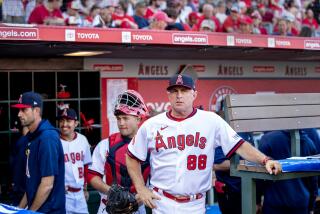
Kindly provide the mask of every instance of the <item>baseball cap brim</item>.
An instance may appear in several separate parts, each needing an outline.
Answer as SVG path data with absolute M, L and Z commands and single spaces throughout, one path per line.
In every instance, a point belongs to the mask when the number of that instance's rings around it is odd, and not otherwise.
M 66 116 L 57 116 L 57 118 L 58 120 L 63 119 L 76 120 L 78 119 L 72 117 Z
M 180 84 L 175 84 L 173 85 L 172 85 L 168 87 L 167 86 L 167 90 L 169 90 L 173 88 L 174 87 L 184 87 L 190 89 L 195 89 L 191 87 L 186 85 Z
M 23 108 L 30 108 L 33 106 L 24 104 L 19 103 L 19 104 L 12 105 L 11 107 L 16 108 L 22 109 Z

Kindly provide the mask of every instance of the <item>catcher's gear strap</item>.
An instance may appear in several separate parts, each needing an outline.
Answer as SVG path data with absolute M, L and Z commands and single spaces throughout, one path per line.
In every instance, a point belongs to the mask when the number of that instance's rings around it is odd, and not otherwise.
M 117 183 L 116 166 L 116 151 L 126 144 L 123 140 L 120 142 L 114 145 L 111 145 L 115 140 L 117 136 L 114 135 L 109 137 L 109 145 L 110 145 L 109 149 L 109 153 L 107 158 L 107 162 L 110 164 L 112 172 L 113 182 L 113 183 Z M 112 139 L 113 138 L 115 139 Z M 120 165 L 121 167 L 121 164 Z M 121 174 L 121 171 L 120 172 Z
M 116 133 L 109 136 L 109 150 L 108 155 L 106 160 L 105 171 L 112 173 L 107 173 L 106 184 L 111 185 L 115 182 L 124 187 L 130 188 L 130 192 L 135 192 L 134 186 L 132 185 L 132 181 L 127 170 L 125 163 L 119 162 L 119 158 L 121 158 L 127 151 L 127 146 L 131 139 L 126 137 L 122 137 L 120 133 Z M 149 162 L 150 156 L 149 152 L 146 161 L 141 162 L 141 171 L 143 175 L 145 183 L 149 177 L 150 171 L 150 166 Z M 121 148 L 125 148 L 125 151 L 117 151 Z

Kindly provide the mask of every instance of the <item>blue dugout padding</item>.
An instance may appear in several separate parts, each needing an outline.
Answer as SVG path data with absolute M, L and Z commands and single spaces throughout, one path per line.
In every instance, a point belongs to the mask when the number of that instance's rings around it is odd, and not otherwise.
M 206 214 L 221 214 L 220 210 L 218 206 L 219 205 L 214 205 L 210 206 L 207 206 L 206 209 Z
M 0 203 L 0 214 L 40 214 L 39 212 L 35 212 L 28 210 L 21 209 L 16 207 Z
M 279 161 L 282 167 L 283 172 L 299 172 L 316 171 L 320 171 L 320 161 L 319 157 L 315 158 L 311 156 L 307 157 L 294 157 L 286 159 L 280 160 Z

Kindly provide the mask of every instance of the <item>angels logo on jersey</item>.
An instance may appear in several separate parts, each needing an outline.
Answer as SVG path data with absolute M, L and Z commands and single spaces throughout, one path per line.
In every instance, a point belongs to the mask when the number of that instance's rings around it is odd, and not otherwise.
M 77 152 L 73 152 L 69 154 L 65 153 L 64 156 L 64 158 L 65 162 L 69 162 L 70 160 L 73 164 L 77 161 L 83 161 L 84 159 L 84 153 L 82 150 L 81 153 Z
M 237 93 L 236 90 L 229 86 L 221 86 L 217 88 L 212 94 L 209 101 L 209 110 L 212 111 L 217 112 L 221 110 L 221 102 L 225 97 L 226 95 L 231 94 L 235 94 Z
M 186 146 L 191 147 L 191 146 L 198 147 L 201 149 L 204 149 L 206 145 L 207 140 L 206 137 L 202 137 L 200 136 L 200 132 L 196 132 L 195 135 L 190 134 L 188 135 L 183 134 L 176 136 L 170 136 L 166 138 L 163 137 L 158 131 L 155 139 L 156 141 L 156 146 L 155 144 L 156 150 L 158 153 L 161 148 L 166 149 L 170 149 L 177 148 L 182 151 L 183 150 L 184 150 Z

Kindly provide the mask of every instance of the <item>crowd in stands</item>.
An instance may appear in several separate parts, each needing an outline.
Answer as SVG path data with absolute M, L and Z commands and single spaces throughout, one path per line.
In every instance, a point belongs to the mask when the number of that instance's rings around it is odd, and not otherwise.
M 320 0 L 0 0 L 2 3 L 2 22 L 9 23 L 21 23 L 55 25 L 65 25 L 83 27 L 118 28 L 141 29 L 168 30 L 191 31 L 222 32 L 227 32 L 247 34 L 264 34 L 288 36 L 320 37 Z

